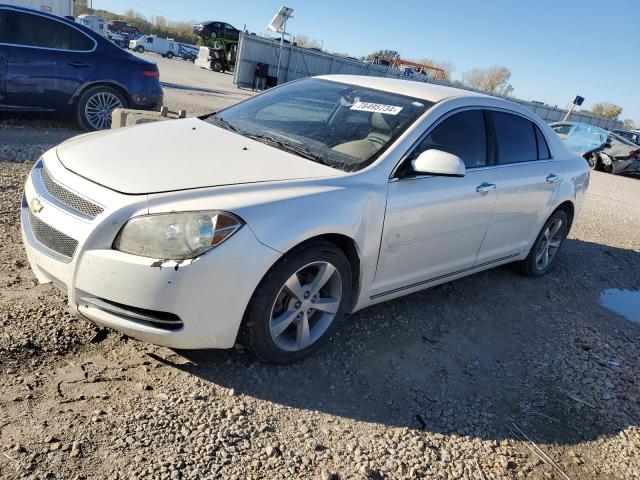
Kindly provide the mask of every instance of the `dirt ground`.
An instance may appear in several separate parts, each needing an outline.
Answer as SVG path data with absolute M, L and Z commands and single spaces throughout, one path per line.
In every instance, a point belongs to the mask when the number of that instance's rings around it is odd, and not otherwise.
M 258 362 L 239 345 L 228 351 L 177 351 L 142 343 L 67 315 L 64 297 L 49 285 L 36 285 L 22 249 L 19 227 L 19 204 L 23 182 L 36 157 L 49 145 L 3 145 L 0 129 L 0 478 L 105 478 L 380 479 L 385 478 L 472 479 L 640 479 L 640 326 L 604 308 L 598 299 L 608 287 L 640 291 L 640 179 L 597 173 L 593 174 L 584 212 L 576 222 L 553 271 L 539 279 L 520 277 L 505 266 L 364 310 L 348 318 L 324 349 L 306 361 L 286 367 L 272 367 Z

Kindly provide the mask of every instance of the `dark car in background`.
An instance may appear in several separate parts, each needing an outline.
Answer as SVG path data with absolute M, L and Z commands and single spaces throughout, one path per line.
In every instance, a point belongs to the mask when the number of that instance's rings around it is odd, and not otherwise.
M 239 40 L 240 32 L 239 30 L 227 23 L 219 21 L 206 21 L 194 25 L 193 29 L 193 33 L 199 37 L 235 41 Z
M 112 32 L 122 34 L 122 33 L 137 36 L 141 34 L 139 28 L 129 24 L 127 22 L 119 20 L 112 20 L 107 23 L 107 29 Z
M 599 170 L 616 174 L 626 172 L 640 172 L 640 148 L 630 141 L 614 133 L 592 125 L 575 122 L 559 122 L 550 124 L 552 128 L 565 144 L 569 150 L 585 158 L 591 169 Z
M 111 111 L 119 106 L 147 110 L 157 110 L 162 106 L 163 93 L 159 80 L 159 72 L 156 64 L 137 57 L 123 50 L 91 30 L 71 20 L 30 9 L 0 4 L 0 111 L 61 112 L 71 112 L 80 126 L 87 130 L 99 130 L 111 127 Z
M 635 144 L 640 146 L 640 131 L 627 130 L 619 129 L 613 129 L 612 132 L 630 141 Z

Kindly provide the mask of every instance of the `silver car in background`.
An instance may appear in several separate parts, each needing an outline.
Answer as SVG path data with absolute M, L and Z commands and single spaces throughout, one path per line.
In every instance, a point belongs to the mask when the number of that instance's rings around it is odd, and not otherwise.
M 581 210 L 590 177 L 585 159 L 570 153 L 555 133 L 535 113 L 509 101 L 443 86 L 382 78 L 332 75 L 290 82 L 202 119 L 195 118 L 163 122 L 76 137 L 45 153 L 26 181 L 22 207 L 23 238 L 31 266 L 40 282 L 52 282 L 67 294 L 70 308 L 78 315 L 146 341 L 177 348 L 231 348 L 238 338 L 262 359 L 275 363 L 295 361 L 315 351 L 350 312 L 503 264 L 513 263 L 521 273 L 537 277 L 552 268 L 572 223 Z

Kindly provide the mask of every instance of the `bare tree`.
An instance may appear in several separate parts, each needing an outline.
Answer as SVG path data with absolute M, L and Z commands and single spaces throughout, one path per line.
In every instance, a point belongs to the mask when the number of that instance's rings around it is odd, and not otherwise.
M 166 28 L 168 24 L 168 23 L 165 17 L 161 16 L 157 16 L 154 18 L 154 22 L 157 27 L 162 28 Z
M 623 124 L 623 128 L 626 129 L 633 130 L 631 129 L 636 129 L 637 126 L 634 120 L 630 119 L 624 119 Z
M 481 69 L 475 69 L 469 70 L 463 73 L 462 80 L 464 84 L 472 88 L 488 92 L 488 93 L 507 96 L 513 92 L 513 88 L 509 81 L 511 74 L 510 70 L 506 67 L 491 66 L 493 67 Z
M 75 0 L 73 8 L 74 12 L 74 16 L 78 17 L 76 16 L 83 14 L 89 14 L 90 10 L 88 4 L 88 0 Z
M 437 67 L 443 70 L 444 71 L 440 74 L 441 76 L 441 80 L 451 81 L 453 72 L 455 71 L 455 67 L 453 63 L 448 61 L 439 61 L 441 62 L 437 62 Z
M 304 34 L 302 35 L 296 35 L 294 40 L 297 45 L 307 48 L 315 48 L 320 49 L 322 46 L 322 42 L 311 38 Z
M 596 115 L 602 117 L 613 119 L 618 119 L 618 118 L 622 112 L 622 107 L 612 103 L 602 101 L 604 102 L 598 102 L 591 107 L 591 112 Z

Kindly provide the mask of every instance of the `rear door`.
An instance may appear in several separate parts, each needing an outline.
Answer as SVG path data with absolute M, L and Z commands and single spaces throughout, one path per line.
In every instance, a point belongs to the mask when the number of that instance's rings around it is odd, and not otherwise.
M 484 263 L 526 251 L 530 248 L 552 207 L 564 172 L 560 161 L 551 158 L 547 142 L 539 128 L 531 121 L 520 115 L 499 111 L 490 111 L 498 160 L 498 196 L 492 221 L 478 255 L 477 264 Z
M 28 110 L 59 110 L 65 107 L 78 88 L 85 83 L 97 67 L 97 58 L 90 53 L 96 49 L 96 42 L 79 29 L 50 17 L 34 13 L 11 11 L 8 12 L 9 22 L 18 24 L 18 29 L 14 36 L 6 67 L 6 104 L 11 107 Z

